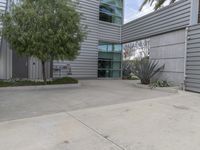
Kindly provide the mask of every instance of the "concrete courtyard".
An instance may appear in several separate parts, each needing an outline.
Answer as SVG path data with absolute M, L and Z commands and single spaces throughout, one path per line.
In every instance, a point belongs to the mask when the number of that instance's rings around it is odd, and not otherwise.
M 180 92 L 176 94 L 151 90 L 134 88 L 131 82 L 118 80 L 86 80 L 81 82 L 81 87 L 72 89 L 26 90 L 13 90 L 9 91 L 0 89 L 0 150 L 91 150 L 179 150 L 199 150 L 200 144 L 199 140 L 200 136 L 200 95 L 187 92 Z

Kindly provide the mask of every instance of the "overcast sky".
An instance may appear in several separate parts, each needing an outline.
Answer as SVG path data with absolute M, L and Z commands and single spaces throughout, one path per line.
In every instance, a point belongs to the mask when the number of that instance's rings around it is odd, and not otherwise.
M 141 4 L 144 1 L 142 0 L 125 0 L 125 9 L 123 10 L 125 10 L 124 14 L 125 12 L 124 16 L 125 14 L 124 18 L 124 22 L 126 23 L 140 17 L 153 11 L 153 8 L 149 6 L 148 5 L 144 7 L 142 11 L 139 11 L 139 8 Z
M 126 23 L 138 18 L 147 14 L 151 12 L 153 12 L 153 7 L 155 6 L 151 6 L 151 7 L 148 5 L 146 5 L 144 6 L 142 11 L 139 11 L 139 9 L 143 1 L 144 0 L 123 0 L 125 1 L 125 5 L 124 14 L 125 12 L 124 16 L 125 14 L 124 19 L 124 23 Z M 163 6 L 163 7 L 169 5 L 170 1 L 171 0 L 166 0 Z M 180 0 L 175 0 L 178 1 Z M 153 5 L 155 4 L 154 2 Z

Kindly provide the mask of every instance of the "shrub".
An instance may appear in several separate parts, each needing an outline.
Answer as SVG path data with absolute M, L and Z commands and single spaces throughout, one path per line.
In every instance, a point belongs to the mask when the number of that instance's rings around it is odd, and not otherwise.
M 52 81 L 51 80 L 49 84 L 67 84 L 74 83 L 78 83 L 78 80 L 70 77 L 65 77 L 61 78 L 55 79 Z
M 45 83 L 41 81 L 37 81 L 25 80 L 12 80 L 8 81 L 0 80 L 0 87 L 6 87 L 21 86 L 28 86 L 45 85 Z M 78 83 L 78 80 L 70 77 L 64 77 L 62 78 L 54 79 L 51 81 L 47 81 L 48 86 L 49 85 L 58 84 L 71 84 Z
M 153 88 L 158 87 L 170 87 L 170 83 L 168 81 L 164 80 L 158 80 L 152 83 L 151 84 L 152 89 Z
M 122 66 L 123 78 L 126 79 L 130 78 L 131 76 L 131 71 L 132 73 L 131 66 L 131 62 L 129 61 L 123 61 Z
M 158 61 L 152 61 L 147 58 L 142 58 L 144 59 L 134 61 L 132 70 L 133 70 L 133 74 L 137 76 L 141 81 L 142 84 L 150 84 L 150 82 L 152 78 L 153 77 L 159 73 L 164 69 L 164 65 L 160 66 L 158 66 Z

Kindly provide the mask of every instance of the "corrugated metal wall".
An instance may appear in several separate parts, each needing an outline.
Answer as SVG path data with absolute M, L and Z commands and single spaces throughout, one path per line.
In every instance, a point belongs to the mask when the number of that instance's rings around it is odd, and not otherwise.
M 99 26 L 98 30 L 99 34 L 98 32 L 99 38 L 98 36 L 99 40 L 99 41 L 103 41 L 117 43 L 121 43 L 121 25 L 108 23 L 103 21 L 99 21 Z
M 186 70 L 186 78 L 185 82 L 186 90 L 200 92 L 200 24 L 196 25 L 195 25 L 188 28 L 188 36 L 187 47 Z
M 3 39 L 1 35 L 0 36 L 0 79 L 8 79 L 12 77 L 12 52 L 9 47 L 9 44 Z M 0 15 L 4 14 L 6 10 L 7 5 L 7 1 L 5 0 L 1 0 L 0 3 Z M 2 22 L 0 19 L 0 31 L 2 28 Z
M 53 66 L 54 70 L 53 75 L 55 77 L 60 77 L 67 76 L 68 72 L 68 66 L 71 66 L 71 72 L 73 77 L 82 78 L 96 78 L 97 76 L 97 70 L 98 46 L 98 32 L 99 16 L 99 12 L 96 10 L 99 10 L 99 1 L 95 0 L 80 0 L 79 7 L 80 11 L 83 15 L 82 24 L 83 24 L 87 25 L 88 31 L 87 39 L 82 43 L 80 53 L 76 60 L 72 61 L 54 61 L 54 65 Z
M 124 25 L 122 28 L 122 42 L 125 43 L 130 42 L 141 39 L 150 37 L 156 35 L 165 33 L 171 31 L 184 28 L 188 25 L 189 25 L 190 15 L 190 0 L 182 0 L 178 2 L 176 2 L 176 3 L 159 10 L 142 17 Z
M 81 22 L 86 25 L 87 25 L 88 29 L 88 32 L 87 39 L 82 43 L 80 53 L 76 60 L 72 61 L 54 61 L 54 66 L 53 64 L 54 71 L 53 76 L 56 77 L 61 77 L 69 75 L 69 68 L 71 68 L 71 72 L 73 77 L 80 78 L 97 78 L 98 64 L 98 45 L 99 41 L 103 41 L 117 43 L 121 43 L 121 27 L 120 25 L 99 21 L 99 6 L 100 2 L 97 0 L 80 0 L 79 8 L 83 15 L 83 18 Z
M 28 78 L 32 80 L 39 80 L 43 78 L 42 73 L 42 65 L 40 60 L 36 58 L 32 57 L 30 59 L 29 57 L 28 64 L 29 64 L 28 67 Z M 48 61 L 46 64 L 46 77 L 49 78 L 51 77 L 50 72 L 51 72 L 50 68 L 51 70 L 50 64 Z

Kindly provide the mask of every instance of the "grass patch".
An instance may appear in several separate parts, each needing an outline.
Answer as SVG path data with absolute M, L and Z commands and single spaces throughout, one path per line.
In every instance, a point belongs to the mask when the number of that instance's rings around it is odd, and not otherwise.
M 8 87 L 23 86 L 31 86 L 44 85 L 44 82 L 40 81 L 36 81 L 24 80 L 12 80 L 8 81 L 0 80 L 0 87 Z M 64 84 L 73 84 L 78 83 L 78 80 L 70 77 L 63 77 L 65 78 L 53 79 L 52 81 L 48 81 L 47 84 L 48 85 Z

